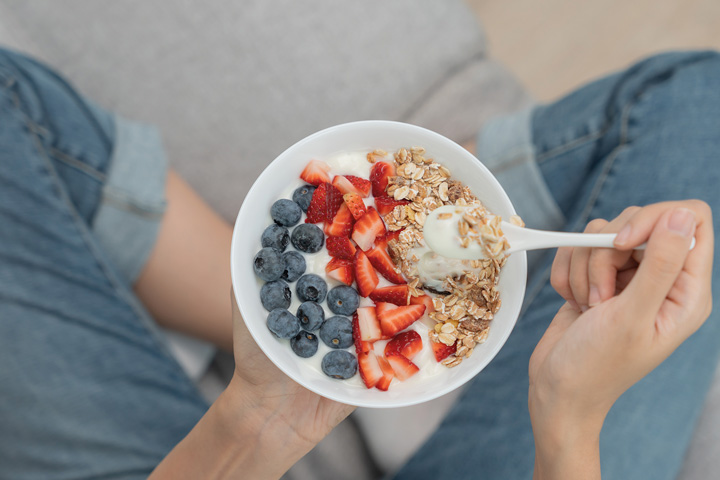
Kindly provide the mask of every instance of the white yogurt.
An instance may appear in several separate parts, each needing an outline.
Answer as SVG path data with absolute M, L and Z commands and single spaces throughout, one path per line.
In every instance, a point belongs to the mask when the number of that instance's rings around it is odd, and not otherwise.
M 390 388 L 397 388 L 400 383 L 411 384 L 440 374 L 448 369 L 436 362 L 428 336 L 429 327 L 421 321 L 417 321 L 408 329 L 417 331 L 422 340 L 423 348 L 412 360 L 420 369 L 417 374 L 403 382 L 393 378 Z M 367 152 L 350 152 L 338 154 L 324 160 L 331 168 L 328 174 L 331 178 L 336 175 L 354 175 L 368 180 L 372 164 L 367 161 Z M 326 276 L 325 267 L 331 258 L 324 246 L 319 252 L 312 254 L 301 252 L 306 262 L 306 274 L 312 273 L 321 276 L 328 284 L 328 291 L 342 283 Z M 317 353 L 309 358 L 296 357 L 298 361 L 309 366 L 307 374 L 312 376 L 323 375 L 321 365 L 323 357 L 329 352 L 333 350 L 322 342 L 318 335 L 319 345 Z M 289 284 L 293 294 L 289 311 L 295 314 L 301 303 L 295 290 L 296 282 Z M 293 191 L 306 183 L 298 178 L 298 181 L 286 188 L 279 198 L 292 198 Z M 350 379 L 343 381 L 347 384 L 366 389 L 358 373 Z M 376 354 L 383 355 L 388 340 L 374 342 L 373 349 Z M 438 260 L 433 266 L 439 278 L 445 278 L 446 274 L 440 265 L 442 261 Z M 327 306 L 327 301 L 321 303 L 326 318 L 336 315 Z M 360 297 L 360 306 L 373 306 L 374 302 L 368 298 Z M 378 274 L 379 282 L 378 287 L 394 285 Z M 422 246 L 417 252 L 433 254 L 428 248 Z M 455 266 L 457 272 L 469 270 L 469 266 Z M 366 205 L 374 205 L 373 199 L 371 194 L 365 201 Z M 287 345 L 290 350 L 289 340 L 277 339 Z M 305 221 L 307 215 L 303 214 L 300 223 Z M 353 345 L 348 350 L 355 354 L 355 349 Z M 286 251 L 294 250 L 291 243 Z

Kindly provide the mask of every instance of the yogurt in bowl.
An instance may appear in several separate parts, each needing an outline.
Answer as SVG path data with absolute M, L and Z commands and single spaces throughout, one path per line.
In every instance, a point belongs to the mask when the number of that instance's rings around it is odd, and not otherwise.
M 411 157 L 415 154 L 432 159 L 458 179 L 492 212 L 507 218 L 515 213 L 509 199 L 487 169 L 470 154 L 452 141 L 420 127 L 395 122 L 369 121 L 340 125 L 314 134 L 291 147 L 270 164 L 253 185 L 238 215 L 233 236 L 231 273 L 237 302 L 249 331 L 264 353 L 292 379 L 314 392 L 337 401 L 358 406 L 386 408 L 412 405 L 436 398 L 464 384 L 485 367 L 505 342 L 518 316 L 525 289 L 526 261 L 524 254 L 515 254 L 504 262 L 497 286 L 503 306 L 491 314 L 491 329 L 479 324 L 459 335 L 457 318 L 453 324 L 450 309 L 463 298 L 452 300 L 452 286 L 442 283 L 443 259 L 437 260 L 435 273 L 418 269 L 422 245 L 411 246 L 407 238 L 422 219 L 420 209 L 410 215 L 415 224 L 400 212 L 418 195 L 416 186 L 422 183 Z M 391 254 L 398 270 L 409 283 L 410 298 L 399 306 L 372 298 L 373 291 L 390 293 L 398 280 L 391 274 L 392 283 L 379 274 L 376 284 L 364 288 L 356 278 L 351 283 L 362 294 L 357 315 L 361 330 L 373 324 L 367 313 L 384 305 L 391 313 L 375 313 L 381 320 L 382 332 L 366 334 L 370 345 L 359 345 L 355 334 L 354 345 L 344 350 L 359 358 L 359 374 L 342 381 L 323 373 L 322 359 L 332 348 L 319 341 L 317 354 L 301 359 L 289 346 L 289 341 L 279 339 L 267 326 L 268 311 L 257 295 L 263 282 L 253 272 L 253 259 L 261 248 L 260 239 L 267 226 L 271 224 L 270 209 L 279 198 L 291 199 L 294 191 L 305 184 L 307 165 L 315 159 L 331 182 L 338 175 L 369 179 L 373 166 L 372 160 L 394 162 L 400 174 L 385 187 L 384 195 L 400 204 L 383 206 L 382 232 L 350 232 L 349 237 L 361 256 L 375 248 L 385 235 L 396 234 L 385 246 Z M 336 278 L 348 281 L 341 275 L 331 276 L 327 270 L 331 257 L 324 245 L 320 250 L 305 256 L 305 274 L 315 273 L 325 280 L 329 289 L 341 284 Z M 404 355 L 388 353 L 392 337 L 414 331 L 423 343 L 418 350 L 415 342 L 405 342 Z M 462 356 L 458 336 L 466 338 L 468 333 L 485 335 L 481 342 L 470 341 L 473 356 Z M 366 388 L 378 378 L 368 378 L 385 372 L 389 362 L 393 375 L 387 388 Z M 439 362 L 434 345 L 442 342 L 453 345 L 454 352 Z M 425 295 L 424 286 L 451 294 L 438 296 L 434 302 L 413 301 Z M 375 160 L 367 155 L 378 150 L 408 154 L 411 160 L 375 153 Z M 367 210 L 381 205 L 372 194 L 362 199 Z M 288 311 L 294 315 L 299 304 L 294 286 Z M 469 278 L 479 284 L 486 265 L 475 265 L 477 276 Z M 420 317 L 408 325 L 401 323 L 420 311 Z M 322 304 L 326 319 L 336 314 L 328 310 L 327 303 Z M 357 279 L 365 278 L 361 270 L 353 266 Z M 406 149 L 414 145 L 422 145 L 426 151 Z M 327 230 L 329 221 L 317 223 L 320 229 Z M 310 207 L 300 224 L 313 214 Z M 364 367 L 371 352 L 371 365 Z M 400 340 L 413 340 L 409 334 Z M 442 195 L 448 195 L 446 183 Z M 358 216 L 355 226 L 363 221 Z

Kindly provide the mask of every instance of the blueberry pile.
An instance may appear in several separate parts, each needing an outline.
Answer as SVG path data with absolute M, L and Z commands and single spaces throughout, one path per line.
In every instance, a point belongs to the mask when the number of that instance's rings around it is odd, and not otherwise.
M 311 223 L 300 223 L 309 205 L 316 187 L 304 184 L 293 192 L 292 200 L 281 199 L 272 204 L 270 213 L 274 223 L 265 229 L 261 237 L 262 248 L 253 258 L 253 268 L 256 275 L 265 282 L 260 289 L 260 299 L 263 306 L 268 312 L 267 327 L 277 338 L 288 339 L 293 352 L 300 357 L 309 358 L 316 354 L 321 341 L 333 350 L 323 357 L 321 365 L 322 371 L 331 378 L 348 379 L 355 375 L 359 366 L 354 354 L 346 350 L 353 345 L 352 326 L 350 318 L 359 307 L 359 294 L 351 287 L 342 285 L 329 289 L 327 283 L 321 276 L 306 272 L 307 266 L 304 254 L 318 253 L 324 246 L 325 236 L 321 228 Z M 301 303 L 294 315 L 289 311 L 294 291 Z M 327 302 L 328 309 L 335 315 L 326 319 L 322 302 Z M 290 244 L 295 250 L 286 251 Z

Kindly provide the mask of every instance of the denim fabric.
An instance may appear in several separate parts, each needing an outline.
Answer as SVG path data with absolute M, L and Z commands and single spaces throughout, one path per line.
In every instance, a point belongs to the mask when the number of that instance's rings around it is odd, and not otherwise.
M 700 198 L 709 203 L 715 212 L 720 211 L 720 193 L 717 189 L 720 145 L 720 55 L 714 52 L 666 53 L 646 60 L 625 71 L 594 82 L 555 103 L 499 121 L 480 136 L 479 154 L 492 152 L 489 162 L 517 209 L 530 225 L 553 228 L 559 212 L 565 219 L 565 230 L 579 231 L 593 218 L 614 218 L 627 206 L 675 199 Z M 548 284 L 553 252 L 545 252 L 530 276 L 524 311 L 506 345 L 488 367 L 478 375 L 434 435 L 394 478 L 519 479 L 532 477 L 534 446 L 527 404 L 527 367 L 532 351 L 563 301 Z M 704 326 L 659 367 L 622 396 L 610 412 L 601 435 L 601 460 L 603 479 L 673 479 L 677 475 L 714 372 L 720 349 L 720 315 L 715 311 Z M 717 298 L 720 268 L 715 262 L 713 295 Z M 547 212 L 537 210 L 547 208 L 548 195 L 556 202 Z M 720 223 L 715 221 L 716 239 Z
M 59 77 L 31 60 L 0 50 L 0 479 L 144 478 L 200 418 L 208 406 L 169 351 L 155 324 L 130 290 L 129 282 L 150 251 L 163 205 L 164 161 L 162 156 L 148 155 L 156 139 L 153 133 L 105 112 L 82 99 Z M 127 252 L 114 252 L 97 237 L 119 235 L 121 231 L 143 241 L 118 245 Z M 120 191 L 125 192 L 125 204 L 117 201 Z M 124 259 L 124 266 L 117 268 L 116 259 Z

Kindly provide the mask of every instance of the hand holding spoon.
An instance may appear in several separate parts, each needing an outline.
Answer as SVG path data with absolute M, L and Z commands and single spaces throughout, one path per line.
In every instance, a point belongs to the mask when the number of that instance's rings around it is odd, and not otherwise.
M 447 205 L 433 210 L 428 216 L 424 224 L 423 233 L 426 244 L 431 250 L 446 258 L 465 259 L 469 260 L 487 258 L 483 245 L 474 238 L 463 248 L 462 243 L 462 237 L 459 230 L 459 222 L 463 219 L 468 207 Z M 568 246 L 579 247 L 597 247 L 614 248 L 615 233 L 598 234 L 557 232 L 537 230 L 518 226 L 506 221 L 500 221 L 500 228 L 509 245 L 508 249 L 503 252 L 509 254 L 520 251 Z M 646 244 L 642 244 L 635 249 L 644 249 Z M 693 238 L 690 249 L 695 246 L 695 238 Z M 488 215 L 488 220 L 494 216 Z

